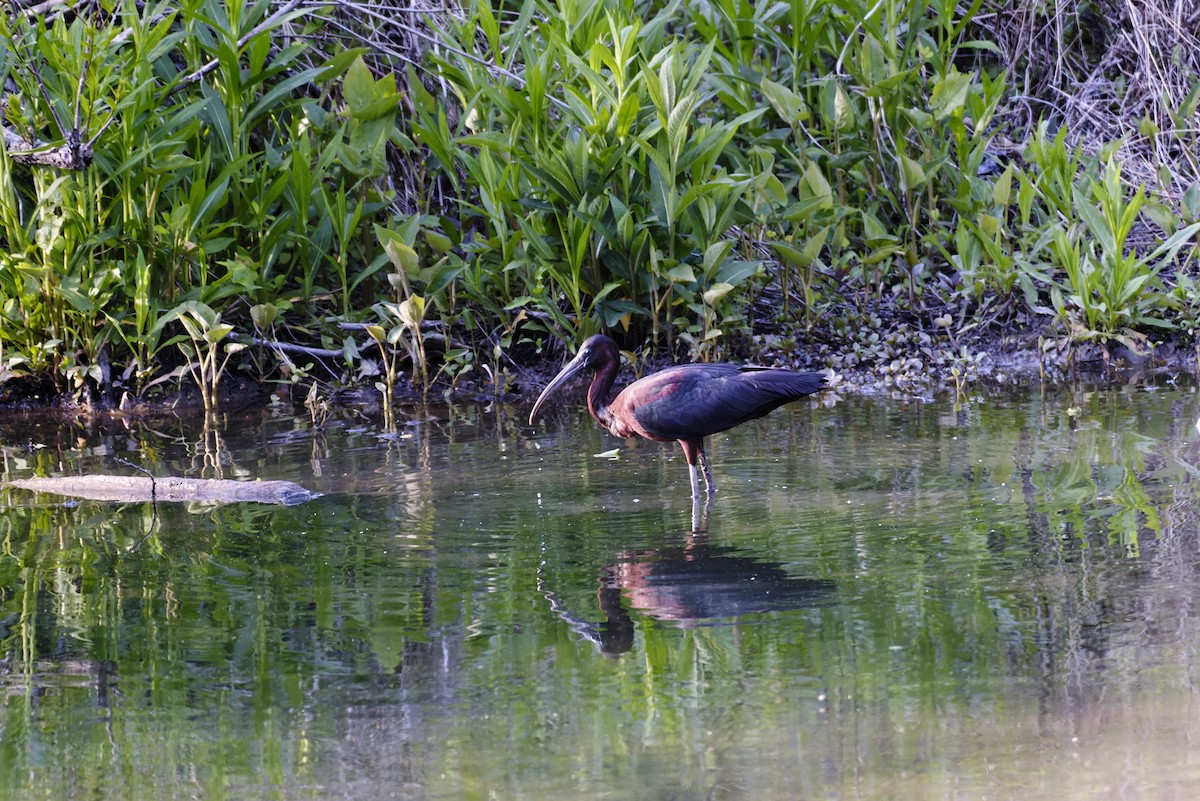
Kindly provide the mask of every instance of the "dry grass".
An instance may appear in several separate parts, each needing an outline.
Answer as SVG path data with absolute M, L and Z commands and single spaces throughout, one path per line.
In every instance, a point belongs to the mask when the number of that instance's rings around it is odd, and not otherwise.
M 1125 178 L 1145 185 L 1158 196 L 1176 201 L 1200 176 L 1200 4 L 1192 0 L 987 0 L 976 20 L 984 36 L 1001 47 L 1015 90 L 1005 118 L 1018 145 L 1032 132 L 1039 118 L 1064 123 L 1073 141 L 1096 153 L 1107 143 L 1119 140 Z

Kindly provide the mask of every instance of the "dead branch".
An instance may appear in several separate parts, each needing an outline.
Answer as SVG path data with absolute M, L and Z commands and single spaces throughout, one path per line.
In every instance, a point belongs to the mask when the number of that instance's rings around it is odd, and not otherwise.
M 64 170 L 78 170 L 86 168 L 92 161 L 94 153 L 92 144 L 81 142 L 78 130 L 74 130 L 69 133 L 66 142 L 61 145 L 54 147 L 42 142 L 31 142 L 7 126 L 2 127 L 5 148 L 12 160 L 23 165 L 49 167 Z

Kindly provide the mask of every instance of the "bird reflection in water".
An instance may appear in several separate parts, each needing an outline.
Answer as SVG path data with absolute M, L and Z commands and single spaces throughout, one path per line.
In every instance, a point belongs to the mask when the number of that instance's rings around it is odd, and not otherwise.
M 543 591 L 552 609 L 577 634 L 606 654 L 617 655 L 633 649 L 635 626 L 631 611 L 684 628 L 732 622 L 745 615 L 817 607 L 831 602 L 837 584 L 831 580 L 792 578 L 781 565 L 740 555 L 735 549 L 713 544 L 706 530 L 690 531 L 683 542 L 676 545 L 618 552 L 615 561 L 601 569 L 597 599 L 606 620 L 600 623 L 579 618 L 561 605 L 552 591 Z

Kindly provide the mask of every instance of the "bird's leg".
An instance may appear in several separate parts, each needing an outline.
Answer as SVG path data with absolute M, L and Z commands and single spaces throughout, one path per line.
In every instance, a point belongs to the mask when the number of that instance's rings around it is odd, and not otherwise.
M 703 472 L 706 484 L 706 494 L 710 497 L 717 492 L 717 488 L 713 479 L 709 462 L 705 451 L 702 444 L 698 450 L 698 459 Z M 693 498 L 698 495 L 696 483 L 693 475 Z
M 691 490 L 691 495 L 694 506 L 700 497 L 697 467 L 695 463 L 689 462 L 688 465 Z
M 694 495 L 692 499 L 692 529 L 689 535 L 703 535 L 707 533 L 712 499 L 712 495 L 707 495 L 704 499 L 702 509 L 700 498 Z
M 703 452 L 703 439 L 682 439 L 678 441 L 683 451 L 688 466 L 692 497 L 694 500 L 700 498 L 697 464 L 697 460 L 701 462 L 710 494 L 712 485 L 711 478 Z
M 702 471 L 706 486 L 706 494 L 711 497 L 716 491 L 716 487 L 712 477 L 710 466 L 704 449 L 703 438 L 683 439 L 679 440 L 689 467 L 689 474 L 693 499 L 699 499 L 699 487 L 697 463 Z

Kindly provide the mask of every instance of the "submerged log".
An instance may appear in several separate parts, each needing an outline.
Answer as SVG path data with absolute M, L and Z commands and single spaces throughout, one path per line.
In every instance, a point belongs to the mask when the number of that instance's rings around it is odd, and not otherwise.
M 162 477 L 107 475 L 40 477 L 8 482 L 8 486 L 39 492 L 99 501 L 120 502 L 144 502 L 148 501 L 226 503 L 252 502 L 282 505 L 296 505 L 312 499 L 318 495 L 293 482 L 282 480 L 265 480 L 247 481 L 187 478 L 170 476 Z

